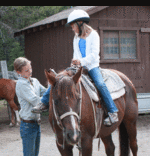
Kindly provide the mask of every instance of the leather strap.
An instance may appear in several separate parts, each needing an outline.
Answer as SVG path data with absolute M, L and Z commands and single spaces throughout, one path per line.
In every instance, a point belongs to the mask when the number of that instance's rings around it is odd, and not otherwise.
M 68 112 L 60 116 L 60 118 L 61 120 L 66 117 L 72 115 L 76 116 L 79 120 L 80 118 L 77 113 L 73 112 Z
M 24 120 L 22 119 L 20 120 L 26 123 L 37 123 L 37 121 L 33 120 Z

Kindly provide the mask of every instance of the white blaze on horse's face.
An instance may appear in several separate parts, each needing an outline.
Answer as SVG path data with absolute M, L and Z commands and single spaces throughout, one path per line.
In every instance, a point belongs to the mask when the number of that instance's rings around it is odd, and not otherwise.
M 71 117 L 71 121 L 74 132 L 74 134 L 73 139 L 76 140 L 78 136 L 76 128 L 75 116 L 73 115 L 69 116 Z M 70 108 L 71 113 L 72 111 L 72 109 Z

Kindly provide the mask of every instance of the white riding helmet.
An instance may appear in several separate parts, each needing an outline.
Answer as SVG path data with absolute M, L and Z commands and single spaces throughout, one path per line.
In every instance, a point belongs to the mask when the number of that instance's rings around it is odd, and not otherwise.
M 67 20 L 67 24 L 65 25 L 70 25 L 72 22 L 83 21 L 86 23 L 89 23 L 90 19 L 89 15 L 83 10 L 76 10 L 72 11 L 69 15 Z

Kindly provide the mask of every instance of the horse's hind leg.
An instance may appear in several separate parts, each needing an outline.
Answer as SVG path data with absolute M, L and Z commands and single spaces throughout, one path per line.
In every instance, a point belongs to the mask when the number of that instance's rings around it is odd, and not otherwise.
M 131 151 L 132 149 L 133 156 L 137 156 L 137 153 L 138 149 L 136 135 L 137 135 L 136 124 L 137 123 L 133 123 L 132 125 L 130 125 L 129 129 L 130 128 L 128 133 L 129 135 L 130 145 Z
M 14 111 L 10 106 L 11 112 L 11 122 L 9 126 L 11 127 L 15 126 L 15 116 Z
M 120 153 L 121 151 L 120 155 L 123 156 L 129 156 L 129 144 L 131 149 L 131 150 L 133 154 L 133 156 L 137 156 L 137 151 L 138 149 L 136 136 L 137 134 L 136 126 L 136 122 L 130 122 L 130 120 L 127 122 L 122 122 L 119 129 L 120 135 L 120 150 L 121 148 Z
M 136 122 L 137 121 L 133 122 L 134 123 L 131 122 L 125 125 L 127 130 L 129 140 L 130 144 L 130 147 L 133 154 L 133 156 L 137 156 L 138 147 L 137 142 L 137 138 L 136 140 L 137 135 Z
M 115 154 L 114 155 L 115 148 L 114 144 L 112 140 L 112 136 L 111 135 L 101 138 L 105 146 L 105 149 L 107 156 L 114 156 Z
M 13 100 L 9 100 L 11 101 L 8 100 L 9 105 L 10 105 L 11 111 L 11 121 L 10 126 L 14 126 L 15 124 L 15 113 L 16 115 L 17 121 L 17 125 L 19 125 L 20 121 L 18 110 L 18 108 L 16 104 L 15 104 Z
M 133 154 L 133 156 L 137 156 L 138 147 L 137 142 L 137 131 L 136 124 L 138 116 L 138 109 L 136 101 L 136 98 L 133 103 L 130 99 L 130 96 L 127 96 L 130 101 L 128 102 L 126 102 L 126 111 L 122 124 L 121 123 L 120 127 L 122 126 L 121 130 L 120 128 L 121 136 L 125 137 L 125 133 L 127 137 L 124 138 L 128 138 L 128 147 L 129 145 Z M 124 140 L 123 143 L 124 145 Z

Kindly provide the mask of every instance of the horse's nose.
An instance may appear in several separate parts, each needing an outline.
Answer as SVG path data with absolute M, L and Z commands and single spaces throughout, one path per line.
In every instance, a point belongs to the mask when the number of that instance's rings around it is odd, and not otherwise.
M 80 136 L 80 132 L 81 131 L 77 130 L 75 132 L 71 130 L 67 130 L 69 131 L 66 131 L 66 139 L 68 143 L 74 145 L 78 143 Z

